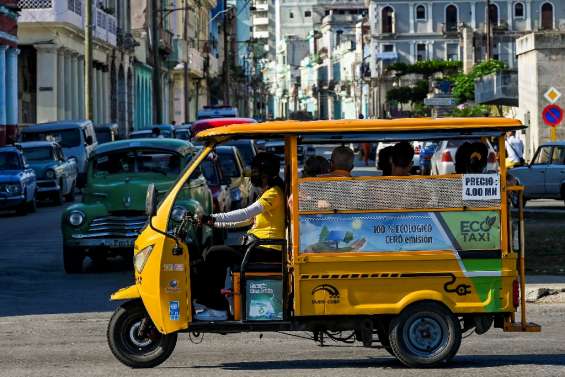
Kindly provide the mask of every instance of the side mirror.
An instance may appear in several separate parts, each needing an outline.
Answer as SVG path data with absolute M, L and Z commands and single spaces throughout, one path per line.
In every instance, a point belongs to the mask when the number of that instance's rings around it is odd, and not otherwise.
M 252 173 L 252 171 L 251 167 L 247 166 L 244 168 L 243 175 L 245 177 L 251 177 Z
M 78 173 L 76 181 L 76 187 L 80 189 L 84 188 L 86 185 L 86 181 L 87 181 L 86 177 L 86 173 Z
M 93 139 L 91 135 L 90 135 L 86 136 L 86 137 L 85 141 L 87 145 L 92 145 L 93 143 Z
M 148 187 L 146 196 L 145 211 L 145 212 L 148 217 L 152 217 L 156 215 L 157 211 L 158 198 L 157 197 L 157 191 L 154 183 L 150 183 Z

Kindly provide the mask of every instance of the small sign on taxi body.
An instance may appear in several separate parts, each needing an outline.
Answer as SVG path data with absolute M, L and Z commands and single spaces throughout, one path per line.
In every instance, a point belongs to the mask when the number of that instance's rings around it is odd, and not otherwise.
M 497 174 L 464 174 L 462 177 L 463 188 L 462 192 L 463 196 L 463 200 L 483 201 L 492 200 L 500 200 L 500 176 Z

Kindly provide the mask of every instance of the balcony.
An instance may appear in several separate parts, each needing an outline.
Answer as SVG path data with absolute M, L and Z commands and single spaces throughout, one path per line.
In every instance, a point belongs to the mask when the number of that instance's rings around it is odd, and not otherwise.
M 208 73 L 209 77 L 214 77 L 218 76 L 220 72 L 218 59 L 212 54 L 209 54 Z
M 267 39 L 271 36 L 270 35 L 269 31 L 254 31 L 253 33 L 253 37 L 257 39 Z
M 256 11 L 261 11 L 268 12 L 269 10 L 269 4 L 267 3 L 256 3 L 255 5 Z
M 204 60 L 202 55 L 198 49 L 192 48 L 188 48 L 188 65 L 190 74 L 197 77 L 202 78 L 204 74 Z
M 267 25 L 269 24 L 269 20 L 268 18 L 258 17 L 253 17 L 253 24 L 254 26 Z
M 84 30 L 84 4 L 82 0 L 19 0 L 18 5 L 21 9 L 20 16 L 17 23 L 24 25 L 27 24 L 31 25 L 35 23 L 40 24 L 55 23 L 72 25 L 80 30 Z M 116 46 L 117 23 L 116 18 L 105 10 L 95 8 L 93 11 L 93 18 L 94 28 L 93 33 L 94 37 L 113 46 Z M 42 25 L 46 27 L 50 26 Z
M 514 71 L 502 71 L 482 77 L 475 80 L 475 102 L 482 104 L 502 105 L 513 106 L 518 106 L 518 74 Z
M 176 68 L 177 64 L 186 61 L 187 53 L 187 42 L 180 38 L 172 38 L 172 49 L 171 53 L 167 56 L 167 65 L 171 68 Z

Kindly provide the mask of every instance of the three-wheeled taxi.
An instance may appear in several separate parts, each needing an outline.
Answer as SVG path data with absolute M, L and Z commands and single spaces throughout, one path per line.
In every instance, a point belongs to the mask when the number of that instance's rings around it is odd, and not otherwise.
M 231 125 L 204 130 L 196 136 L 207 145 L 182 173 L 173 187 L 158 201 L 154 187 L 150 187 L 147 194 L 148 223 L 135 242 L 135 284 L 112 294 L 112 300 L 127 300 L 114 313 L 108 326 L 108 341 L 113 354 L 123 363 L 131 367 L 153 367 L 165 361 L 173 351 L 179 332 L 222 334 L 253 331 L 311 331 L 316 341 L 354 339 L 366 347 L 378 343 L 405 365 L 414 367 L 433 366 L 449 361 L 458 351 L 463 333 L 470 331 L 483 334 L 492 327 L 508 331 L 538 332 L 541 327 L 526 321 L 524 290 L 524 223 L 522 207 L 515 213 L 508 209 L 509 192 L 521 193 L 523 188 L 506 183 L 504 136 L 507 131 L 524 128 L 519 121 L 499 118 L 444 118 L 438 119 L 355 120 L 301 122 L 287 121 Z M 258 239 L 248 245 L 242 263 L 228 268 L 225 293 L 230 303 L 229 319 L 225 321 L 205 322 L 195 319 L 191 293 L 193 274 L 202 251 L 187 248 L 185 238 L 195 214 L 186 213 L 180 223 L 173 221 L 172 213 L 182 188 L 214 147 L 232 139 L 254 139 L 284 140 L 285 156 L 282 173 L 288 204 L 285 239 Z M 468 141 L 462 145 L 493 144 L 498 147 L 498 168 L 444 175 L 379 176 L 368 168 L 355 169 L 352 175 L 302 177 L 296 151 L 304 146 L 313 147 L 323 158 L 336 146 L 368 142 L 437 141 L 445 140 Z M 281 263 L 250 263 L 250 257 L 259 246 L 275 245 L 283 250 Z M 473 159 L 481 160 L 480 147 Z M 347 336 L 336 336 L 337 332 L 347 332 Z

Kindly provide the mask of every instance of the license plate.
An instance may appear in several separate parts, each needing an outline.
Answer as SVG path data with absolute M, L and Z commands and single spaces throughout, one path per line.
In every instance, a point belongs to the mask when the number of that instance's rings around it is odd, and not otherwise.
M 133 248 L 134 244 L 134 239 L 114 239 L 112 240 L 108 240 L 108 246 L 111 248 Z

